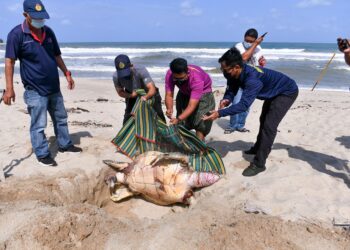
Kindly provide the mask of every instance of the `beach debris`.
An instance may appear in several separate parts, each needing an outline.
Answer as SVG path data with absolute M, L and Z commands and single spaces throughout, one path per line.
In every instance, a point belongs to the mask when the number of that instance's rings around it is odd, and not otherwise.
M 269 214 L 269 211 L 265 210 L 266 209 L 261 208 L 254 204 L 249 203 L 251 202 L 246 202 L 244 205 L 243 209 L 245 213 L 252 214 L 262 214 L 264 215 Z
M 83 112 L 87 112 L 87 113 L 91 112 L 89 110 L 78 107 L 76 108 L 72 108 L 66 109 L 67 113 L 78 113 L 78 114 Z
M 320 82 L 327 71 L 328 68 L 331 63 L 336 55 L 336 53 L 333 53 L 332 57 L 331 58 L 327 63 L 321 72 L 319 77 L 318 78 L 316 82 L 313 86 L 311 90 L 312 92 L 315 88 L 319 83 Z
M 332 223 L 334 227 L 341 227 L 345 229 L 350 231 L 350 220 L 349 222 L 337 223 L 335 220 L 335 218 L 333 218 Z
M 300 105 L 296 107 L 291 108 L 291 110 L 302 109 L 306 109 L 307 110 L 313 106 L 309 104 L 302 104 L 304 105 Z
M 68 122 L 73 126 L 89 127 L 102 128 L 113 127 L 111 126 L 113 125 L 104 123 L 99 123 L 89 120 L 84 122 L 78 121 L 76 121 Z
M 103 98 L 99 98 L 95 101 L 100 102 L 107 102 L 110 100 Z
M 138 156 L 132 163 L 118 162 L 107 160 L 103 161 L 114 170 L 106 176 L 105 180 L 110 189 L 111 199 L 116 202 L 137 195 L 141 195 L 147 200 L 160 205 L 168 205 L 178 203 L 182 203 L 190 205 L 193 200 L 193 189 L 212 185 L 220 179 L 220 175 L 210 172 L 197 172 L 191 169 L 189 165 L 189 157 L 179 153 L 163 153 L 156 151 L 149 151 Z

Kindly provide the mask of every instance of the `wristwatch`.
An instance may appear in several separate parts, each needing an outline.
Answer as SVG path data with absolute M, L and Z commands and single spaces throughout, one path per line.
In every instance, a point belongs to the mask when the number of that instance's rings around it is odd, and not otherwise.
M 71 76 L 71 71 L 68 70 L 64 73 L 66 77 L 69 76 Z

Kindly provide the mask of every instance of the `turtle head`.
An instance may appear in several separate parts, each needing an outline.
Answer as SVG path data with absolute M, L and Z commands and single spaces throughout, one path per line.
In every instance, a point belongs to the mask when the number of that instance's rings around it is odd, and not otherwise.
M 198 188 L 209 186 L 213 184 L 219 180 L 220 178 L 220 176 L 218 174 L 210 172 L 193 172 L 188 180 L 189 187 Z

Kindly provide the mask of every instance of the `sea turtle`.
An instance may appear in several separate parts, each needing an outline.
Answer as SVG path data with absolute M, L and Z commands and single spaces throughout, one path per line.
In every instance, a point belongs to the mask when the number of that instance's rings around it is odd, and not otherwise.
M 150 151 L 136 157 L 132 163 L 118 162 L 107 160 L 103 162 L 115 170 L 112 173 L 108 174 L 105 179 L 110 188 L 112 201 L 120 201 L 126 198 L 136 195 L 141 195 L 146 199 L 160 205 L 168 205 L 176 203 L 181 203 L 190 204 L 190 199 L 193 195 L 193 188 L 199 188 L 208 186 L 216 182 L 220 179 L 220 175 L 210 172 L 196 172 L 189 167 L 189 157 L 179 153 L 163 153 L 156 151 Z

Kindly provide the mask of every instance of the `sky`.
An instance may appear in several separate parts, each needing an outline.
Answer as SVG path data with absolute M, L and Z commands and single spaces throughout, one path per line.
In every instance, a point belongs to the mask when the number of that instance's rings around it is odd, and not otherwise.
M 247 28 L 256 28 L 260 34 L 269 32 L 265 38 L 265 42 L 307 42 L 334 43 L 337 37 L 350 37 L 350 31 L 348 15 L 350 8 L 350 0 L 286 0 L 274 1 L 270 0 L 248 1 L 220 0 L 131 0 L 124 1 L 117 0 L 42 0 L 51 18 L 46 22 L 55 32 L 59 42 L 178 42 L 192 42 L 196 41 L 211 42 L 220 42 L 241 41 Z M 0 38 L 5 40 L 9 31 L 23 21 L 23 0 L 0 0 Z

